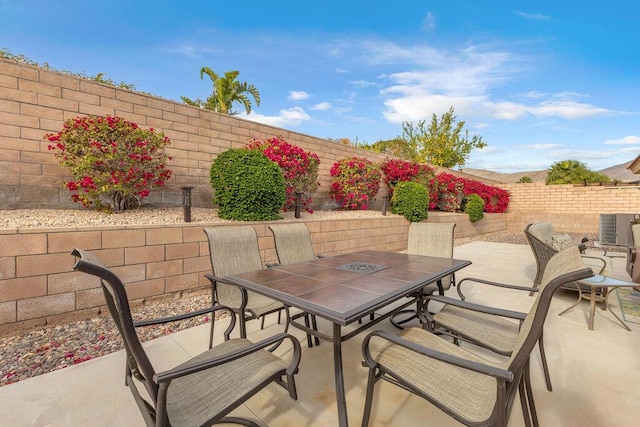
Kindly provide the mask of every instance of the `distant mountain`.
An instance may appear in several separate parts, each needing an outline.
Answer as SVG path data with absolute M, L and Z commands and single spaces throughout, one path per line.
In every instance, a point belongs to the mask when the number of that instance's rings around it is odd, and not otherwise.
M 509 173 L 503 173 L 471 168 L 464 168 L 460 172 L 471 175 L 504 183 L 514 183 L 524 176 L 528 176 L 534 182 L 545 182 L 547 175 L 547 170 L 537 171 L 532 171 Z M 639 181 L 640 175 L 636 175 L 627 168 L 630 162 L 621 164 L 617 165 L 598 171 L 606 175 L 612 180 L 617 180 L 623 182 Z

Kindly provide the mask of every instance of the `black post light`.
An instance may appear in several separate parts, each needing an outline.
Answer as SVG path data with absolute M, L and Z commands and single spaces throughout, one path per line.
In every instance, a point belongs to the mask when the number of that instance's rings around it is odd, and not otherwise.
M 180 187 L 182 191 L 183 199 L 184 217 L 184 221 L 187 222 L 191 222 L 191 190 L 194 188 L 189 186 L 184 186 L 186 187 Z
M 383 196 L 382 199 L 382 215 L 385 216 L 386 216 L 387 212 L 387 208 L 388 196 Z
M 302 193 L 300 192 L 296 192 L 295 195 L 295 218 L 299 219 L 300 218 L 302 203 Z

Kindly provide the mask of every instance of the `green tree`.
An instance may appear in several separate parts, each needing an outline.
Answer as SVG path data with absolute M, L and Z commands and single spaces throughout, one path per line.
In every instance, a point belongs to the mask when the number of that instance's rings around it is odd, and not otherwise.
M 360 145 L 359 147 L 371 151 L 381 153 L 411 161 L 416 161 L 416 154 L 414 150 L 412 150 L 407 141 L 399 137 L 389 140 L 381 140 L 371 144 Z
M 526 176 L 522 176 L 520 179 L 515 182 L 517 183 L 532 183 L 533 181 L 530 177 L 525 175 Z
M 576 160 L 563 160 L 552 164 L 548 171 L 546 182 L 547 185 L 563 184 L 573 184 L 590 183 L 607 182 L 611 181 L 609 177 L 602 173 L 590 170 L 585 164 Z
M 252 104 L 247 94 L 251 95 L 254 99 L 258 107 L 260 104 L 260 94 L 256 87 L 252 84 L 236 81 L 239 75 L 239 71 L 231 71 L 225 72 L 224 77 L 221 77 L 210 68 L 206 66 L 201 68 L 200 77 L 202 80 L 205 74 L 210 77 L 213 87 L 212 93 L 204 102 L 200 99 L 192 100 L 184 96 L 181 96 L 182 101 L 186 104 L 203 108 L 225 114 L 234 115 L 238 113 L 232 109 L 234 103 L 239 102 L 243 104 L 247 114 L 251 114 Z
M 402 122 L 403 133 L 400 138 L 406 141 L 409 150 L 415 157 L 408 160 L 449 168 L 463 167 L 466 163 L 472 150 L 476 148 L 483 148 L 487 145 L 480 136 L 475 135 L 470 138 L 468 130 L 464 129 L 465 121 L 456 122 L 457 118 L 454 114 L 454 108 L 450 107 L 450 111 L 443 113 L 440 119 L 433 113 L 431 122 L 427 128 L 425 121 L 419 121 L 416 127 L 410 122 Z

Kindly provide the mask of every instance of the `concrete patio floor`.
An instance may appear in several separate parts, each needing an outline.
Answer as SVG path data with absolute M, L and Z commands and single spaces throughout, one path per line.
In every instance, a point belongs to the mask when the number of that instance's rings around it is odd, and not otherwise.
M 538 351 L 534 350 L 531 364 L 532 380 L 540 424 L 544 426 L 636 426 L 640 419 L 640 324 L 627 323 L 632 330 L 628 332 L 607 312 L 597 308 L 594 331 L 587 328 L 589 303 L 585 301 L 561 317 L 557 314 L 573 303 L 578 295 L 573 292 L 560 291 L 553 300 L 545 326 L 545 345 L 554 391 L 549 393 L 545 387 Z M 124 381 L 124 351 L 119 352 L 0 388 L 1 426 L 143 426 L 144 422 Z M 327 342 L 309 350 L 303 333 L 293 330 L 303 345 L 302 361 L 296 378 L 299 401 L 291 401 L 285 390 L 273 383 L 233 412 L 269 426 L 336 426 L 337 420 L 333 375 L 332 348 Z M 457 280 L 471 276 L 529 286 L 535 274 L 534 258 L 527 245 L 475 242 L 455 248 L 454 258 L 471 259 L 473 264 L 457 274 Z M 459 424 L 427 402 L 385 382 L 377 385 L 371 426 L 454 426 Z M 167 368 L 206 350 L 208 325 L 202 325 L 145 343 L 158 371 Z M 343 344 L 345 383 L 350 426 L 361 425 L 367 370 L 361 366 L 361 344 L 364 333 Z M 528 310 L 532 301 L 529 293 L 472 285 L 465 289 L 469 300 L 517 310 Z M 276 323 L 276 316 L 271 315 L 264 330 L 259 330 L 259 321 L 248 322 L 249 338 L 255 341 L 281 331 L 284 327 Z M 524 426 L 520 404 L 516 398 L 509 423 L 510 427 Z M 622 257 L 613 261 L 617 279 L 629 280 Z M 610 296 L 611 309 L 620 314 L 617 296 Z M 387 320 L 375 326 L 392 331 L 396 330 Z M 469 346 L 488 357 L 487 353 Z M 320 329 L 329 325 L 319 323 Z

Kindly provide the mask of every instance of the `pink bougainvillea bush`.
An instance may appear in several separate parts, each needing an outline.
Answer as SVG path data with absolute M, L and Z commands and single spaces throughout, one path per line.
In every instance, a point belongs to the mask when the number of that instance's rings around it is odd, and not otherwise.
M 379 189 L 381 178 L 381 174 L 378 166 L 372 162 L 365 158 L 355 157 L 351 157 L 340 160 L 331 167 L 330 173 L 333 178 L 330 191 L 330 195 L 335 201 L 339 203 L 341 208 L 347 210 L 366 210 L 377 193 Z
M 388 159 L 381 163 L 380 168 L 384 175 L 385 182 L 389 188 L 389 194 L 391 198 L 393 191 L 398 182 L 417 182 L 423 185 L 432 193 L 434 189 L 433 187 L 434 183 L 435 171 L 432 167 L 426 164 L 420 164 L 400 159 Z
M 510 196 L 509 192 L 498 187 L 488 185 L 478 181 L 465 178 L 446 173 L 441 173 L 436 176 L 438 187 L 438 194 L 437 207 L 442 210 L 449 211 L 455 211 L 460 209 L 460 204 L 465 196 L 476 194 L 482 198 L 485 203 L 484 212 L 491 213 L 501 213 L 505 212 L 508 206 Z
M 264 141 L 257 139 L 252 139 L 246 146 L 248 149 L 259 150 L 263 152 L 269 159 L 278 164 L 285 178 L 286 192 L 286 198 L 284 210 L 292 210 L 295 206 L 296 192 L 302 193 L 302 205 L 307 212 L 312 213 L 311 205 L 313 201 L 311 195 L 316 191 L 319 186 L 318 177 L 319 157 L 314 153 L 305 151 L 298 147 L 290 144 L 280 137 L 274 137 Z
M 64 183 L 65 187 L 72 192 L 71 199 L 87 207 L 94 206 L 98 209 L 106 211 L 116 211 L 138 207 L 141 200 L 148 196 L 154 186 L 162 186 L 172 175 L 165 163 L 171 159 L 165 152 L 165 147 L 171 143 L 168 138 L 152 129 L 141 129 L 136 124 L 117 117 L 88 116 L 70 119 L 65 122 L 61 131 L 57 133 L 44 135 L 49 142 L 48 149 L 53 150 L 61 165 L 68 168 L 75 179 Z

